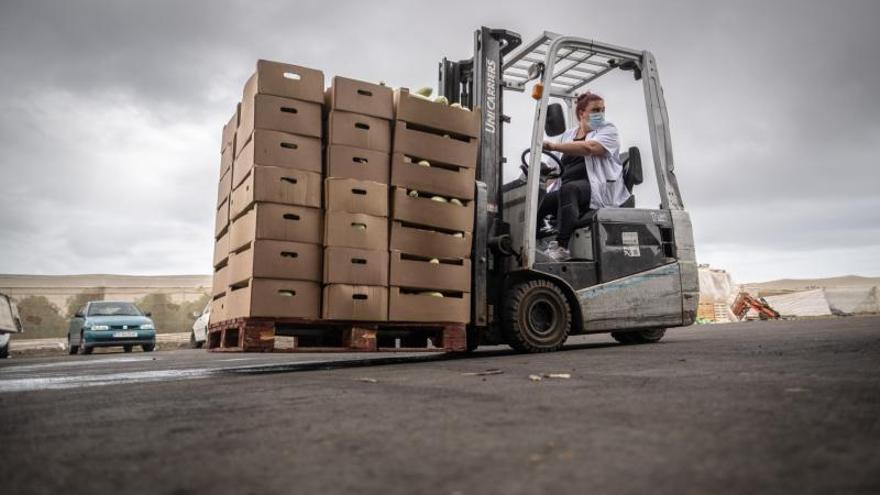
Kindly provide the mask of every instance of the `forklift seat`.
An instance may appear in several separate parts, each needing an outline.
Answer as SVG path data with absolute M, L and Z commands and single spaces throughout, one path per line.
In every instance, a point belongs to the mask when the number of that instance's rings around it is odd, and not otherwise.
M 635 197 L 632 193 L 634 186 L 641 184 L 643 180 L 642 166 L 639 148 L 632 146 L 620 156 L 623 163 L 623 177 L 624 183 L 627 189 L 631 194 L 627 201 L 620 205 L 621 208 L 635 208 Z M 576 228 L 581 228 L 590 225 L 596 210 L 589 209 L 581 215 L 576 223 Z
M 629 148 L 627 152 L 623 153 L 621 157 L 623 168 L 623 177 L 626 188 L 631 194 L 635 185 L 640 185 L 643 181 L 642 163 L 639 149 L 634 146 Z

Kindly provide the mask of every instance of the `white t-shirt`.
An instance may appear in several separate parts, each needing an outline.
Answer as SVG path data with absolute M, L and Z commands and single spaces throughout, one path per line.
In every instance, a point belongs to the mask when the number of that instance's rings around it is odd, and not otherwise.
M 591 188 L 591 194 L 590 209 L 596 209 L 606 207 L 618 207 L 629 199 L 631 195 L 625 186 L 623 179 L 623 167 L 619 156 L 620 142 L 617 128 L 611 122 L 606 122 L 599 128 L 588 132 L 585 137 L 585 141 L 597 141 L 605 148 L 606 152 L 603 156 L 592 155 L 584 156 L 585 164 Z M 564 132 L 558 142 L 564 143 L 573 141 L 579 128 L 575 127 Z M 560 159 L 562 154 L 557 152 Z

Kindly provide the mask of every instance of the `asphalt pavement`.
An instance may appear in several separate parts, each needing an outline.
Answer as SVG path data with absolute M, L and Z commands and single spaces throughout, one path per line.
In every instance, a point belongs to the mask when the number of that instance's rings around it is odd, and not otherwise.
M 621 346 L 605 335 L 578 338 L 561 353 L 522 355 L 491 347 L 462 359 L 429 354 L 217 354 L 199 350 L 12 359 L 0 362 L 0 483 L 3 493 L 439 493 L 444 494 L 631 493 L 880 493 L 880 317 L 733 324 L 673 329 L 656 345 Z

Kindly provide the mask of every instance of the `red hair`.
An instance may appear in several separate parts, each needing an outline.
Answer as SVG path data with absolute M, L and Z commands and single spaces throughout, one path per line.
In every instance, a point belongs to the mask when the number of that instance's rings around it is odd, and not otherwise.
M 595 101 L 603 101 L 602 97 L 594 93 L 587 91 L 587 92 L 578 96 L 576 100 L 576 115 L 580 115 L 584 111 L 585 111 L 590 102 Z

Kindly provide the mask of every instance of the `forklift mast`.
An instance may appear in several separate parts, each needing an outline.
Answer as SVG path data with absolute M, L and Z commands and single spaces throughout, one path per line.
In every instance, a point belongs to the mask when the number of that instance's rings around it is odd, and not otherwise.
M 491 323 L 493 317 L 489 313 L 489 306 L 493 304 L 489 294 L 500 294 L 499 278 L 490 274 L 499 275 L 503 273 L 503 258 L 493 255 L 493 247 L 507 253 L 513 252 L 509 234 L 509 228 L 504 222 L 502 205 L 502 186 L 504 165 L 502 123 L 508 119 L 503 115 L 503 79 L 502 74 L 503 56 L 520 46 L 521 38 L 517 33 L 506 30 L 483 27 L 475 32 L 474 47 L 474 58 L 452 62 L 444 57 L 439 65 L 439 94 L 470 109 L 480 108 L 482 112 L 482 131 L 476 173 L 477 187 L 475 199 L 475 221 L 473 237 L 472 265 L 473 269 L 472 314 L 471 322 L 476 326 L 483 327 Z

